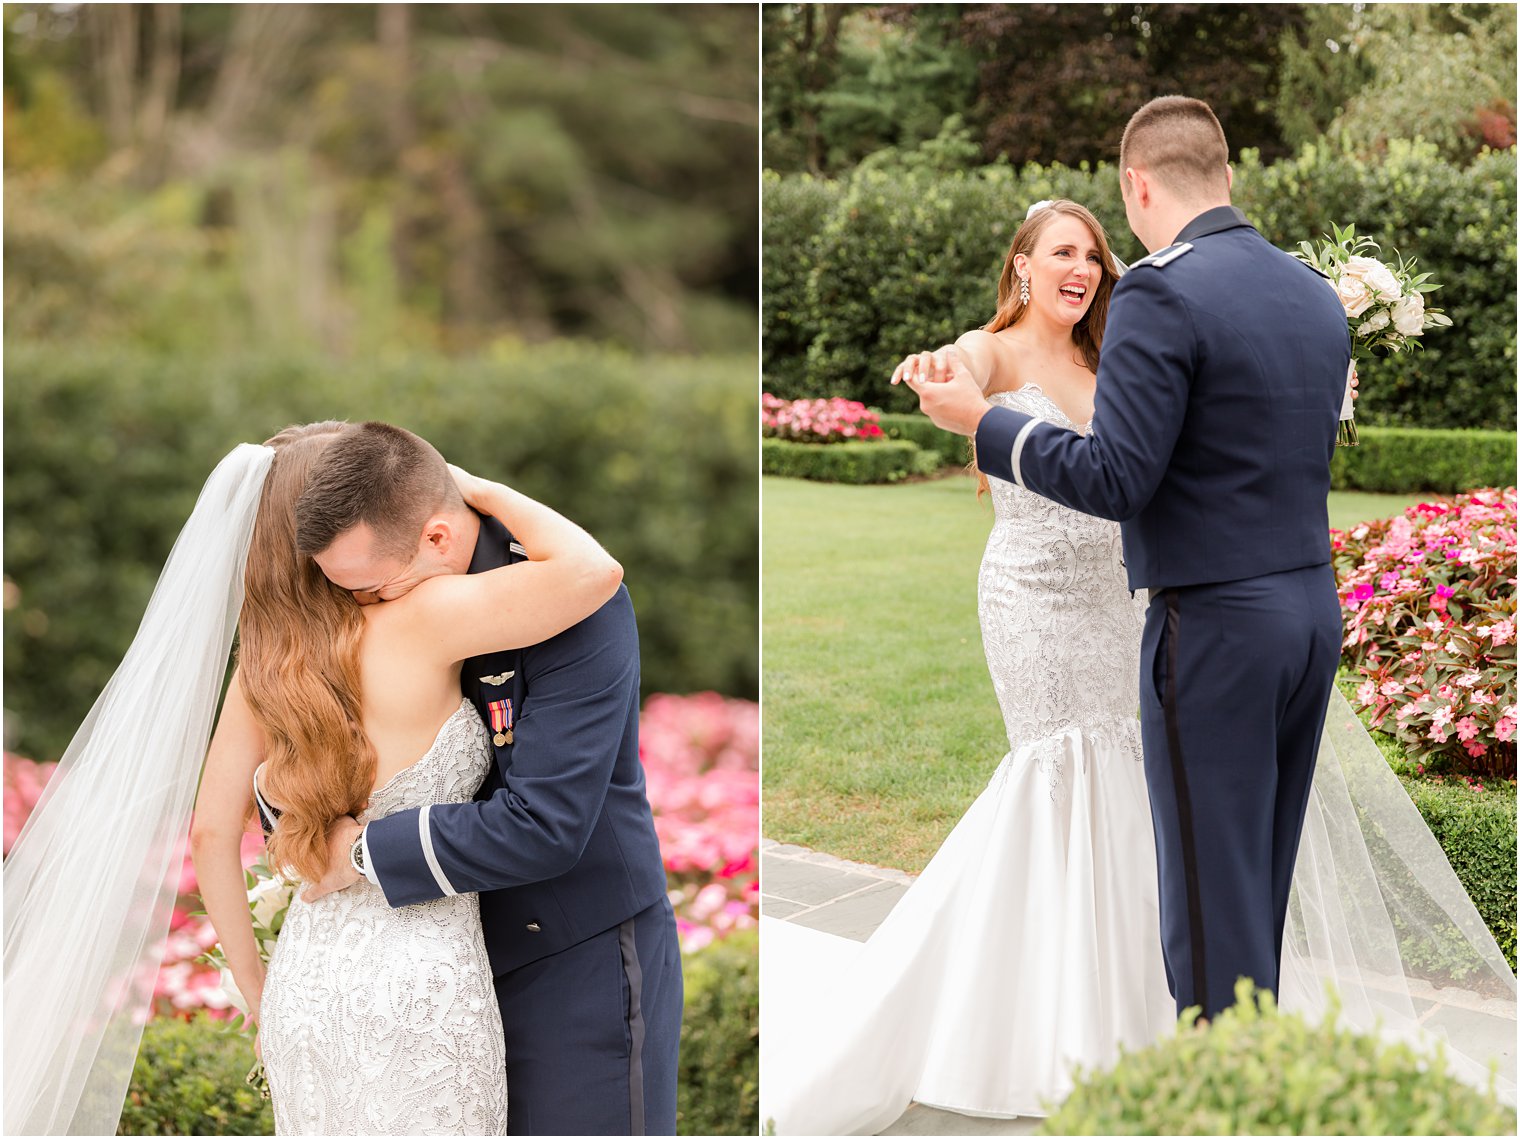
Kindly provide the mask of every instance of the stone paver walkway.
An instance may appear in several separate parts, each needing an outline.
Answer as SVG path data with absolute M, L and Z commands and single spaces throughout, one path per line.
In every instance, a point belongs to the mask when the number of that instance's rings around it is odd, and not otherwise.
M 848 861 L 803 847 L 761 840 L 762 913 L 858 941 L 866 940 L 906 891 L 914 878 L 904 872 Z M 1466 1040 L 1480 1041 L 1512 1062 L 1516 1054 L 1516 1004 L 1452 988 L 1437 989 L 1415 981 L 1414 999 L 1423 1024 L 1437 1025 Z M 956 1115 L 915 1104 L 882 1135 L 1031 1135 L 1040 1123 L 1037 1119 L 992 1120 Z

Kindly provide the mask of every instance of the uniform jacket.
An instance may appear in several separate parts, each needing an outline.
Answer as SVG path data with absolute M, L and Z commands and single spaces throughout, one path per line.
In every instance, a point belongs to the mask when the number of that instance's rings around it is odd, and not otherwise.
M 1130 589 L 1160 588 L 1236 580 L 1329 562 L 1328 513 L 1329 469 L 1350 356 L 1348 325 L 1336 293 L 1321 274 L 1266 242 L 1235 207 L 1209 209 L 1184 228 L 1174 245 L 1134 264 L 1115 286 L 1102 346 L 1091 431 L 1084 437 L 1009 408 L 993 407 L 975 432 L 980 469 L 1079 511 L 1121 522 Z
M 496 975 L 559 951 L 620 923 L 660 900 L 668 888 L 638 755 L 639 655 L 634 612 L 625 586 L 585 621 L 538 645 L 471 658 L 462 665 L 462 689 L 488 724 L 510 701 L 511 742 L 494 745 L 496 762 L 473 802 L 411 808 L 367 824 L 367 853 L 389 904 L 400 907 L 454 893 L 479 892 L 486 945 Z M 525 556 L 499 521 L 484 516 L 469 573 L 477 573 L 519 560 Z

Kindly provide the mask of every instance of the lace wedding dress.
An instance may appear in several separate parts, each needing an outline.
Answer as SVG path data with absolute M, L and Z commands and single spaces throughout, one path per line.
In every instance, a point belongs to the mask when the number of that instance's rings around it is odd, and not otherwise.
M 506 1135 L 507 1095 L 503 1032 L 474 893 L 392 909 L 376 886 L 363 881 L 311 903 L 293 898 L 269 965 L 261 1007 L 260 1041 L 279 1134 Z M 430 803 L 469 801 L 485 777 L 491 760 L 486 728 L 467 700 L 444 724 L 429 751 L 375 792 L 360 822 Z
M 1010 745 L 988 784 L 905 895 L 864 945 L 776 919 L 763 919 L 761 1119 L 774 1121 L 778 1134 L 868 1134 L 890 1126 L 913 1101 L 973 1116 L 1043 1116 L 1072 1090 L 1072 1066 L 1101 1067 L 1167 1033 L 1176 1022 L 1160 945 L 1156 859 L 1137 717 L 1140 640 L 1146 598 L 1127 592 L 1118 525 L 1070 510 L 1002 480 L 991 479 L 995 519 L 979 573 L 979 616 L 986 655 Z M 1414 808 L 1344 701 L 1337 702 L 1327 729 L 1295 882 L 1282 985 L 1284 1005 L 1322 1014 L 1326 978 L 1341 988 L 1342 1023 L 1414 1039 L 1420 1034 L 1387 910 L 1374 903 L 1383 875 L 1420 879 L 1419 907 L 1434 928 L 1458 922 L 1473 945 L 1465 961 L 1513 1011 L 1515 979 Z M 1399 833 L 1392 852 L 1366 849 L 1353 807 L 1381 794 L 1379 823 Z M 1036 385 L 988 399 L 1079 431 Z M 1513 1098 L 1513 1052 L 1499 1086 Z M 1485 1082 L 1481 1059 L 1467 1064 L 1474 1083 Z

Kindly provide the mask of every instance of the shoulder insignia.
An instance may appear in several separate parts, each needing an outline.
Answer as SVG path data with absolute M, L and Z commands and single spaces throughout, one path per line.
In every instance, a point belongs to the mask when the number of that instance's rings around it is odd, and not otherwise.
M 1195 247 L 1189 242 L 1184 242 L 1157 251 L 1135 262 L 1130 269 L 1146 265 L 1161 268 L 1191 251 Z

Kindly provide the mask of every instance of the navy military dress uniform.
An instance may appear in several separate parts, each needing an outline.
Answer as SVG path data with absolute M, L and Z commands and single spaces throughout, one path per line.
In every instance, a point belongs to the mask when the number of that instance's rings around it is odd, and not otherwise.
M 625 586 L 585 621 L 538 645 L 469 659 L 462 668 L 463 690 L 492 729 L 496 762 L 473 802 L 408 809 L 367 824 L 366 857 L 392 907 L 417 903 L 451 894 L 477 892 L 506 1038 L 510 1134 L 595 1135 L 675 1134 L 677 1053 L 684 996 L 678 935 L 638 753 L 639 661 L 635 615 Z M 522 559 L 522 551 L 498 520 L 484 516 L 469 572 L 477 573 Z
M 1140 680 L 1142 735 L 1157 850 L 1164 961 L 1179 1010 L 1199 1004 L 1208 1017 L 1231 1005 L 1237 976 L 1276 990 L 1292 872 L 1339 650 L 1341 626 L 1328 537 L 1329 469 L 1350 357 L 1349 333 L 1342 306 L 1322 275 L 1267 243 L 1238 210 L 1224 205 L 1195 217 L 1170 246 L 1136 263 L 1114 287 L 1097 376 L 1094 419 L 1085 437 L 1007 408 L 992 407 L 977 426 L 976 453 L 981 469 L 1076 510 L 1120 521 L 1130 589 L 1149 589 Z

